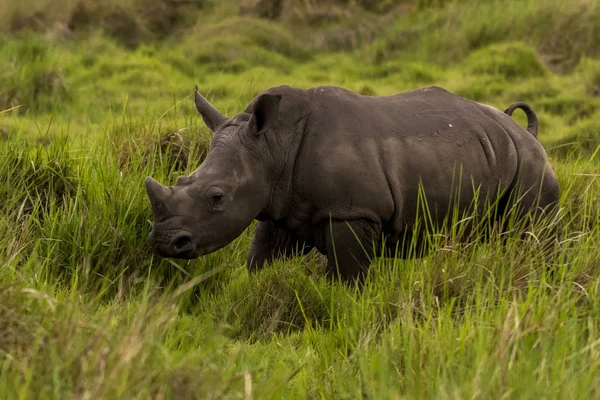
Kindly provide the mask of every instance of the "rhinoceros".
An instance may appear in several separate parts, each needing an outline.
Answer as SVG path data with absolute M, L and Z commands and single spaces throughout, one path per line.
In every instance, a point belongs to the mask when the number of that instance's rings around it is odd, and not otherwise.
M 222 114 L 195 89 L 195 105 L 204 122 L 214 134 L 206 158 L 189 176 L 180 176 L 173 187 L 166 187 L 149 177 L 144 181 L 154 218 L 149 240 L 155 252 L 164 257 L 191 259 L 216 251 L 232 242 L 257 220 L 247 259 L 247 267 L 252 274 L 277 259 L 303 255 L 314 249 L 327 257 L 327 275 L 339 277 L 346 282 L 362 282 L 373 258 L 391 251 L 398 257 L 419 257 L 423 254 L 413 250 L 427 241 L 425 224 L 419 224 L 417 216 L 422 205 L 426 205 L 426 217 L 432 228 L 445 226 L 453 210 L 484 216 L 494 204 L 498 212 L 493 219 L 510 209 L 520 217 L 546 215 L 557 208 L 559 185 L 543 147 L 537 139 L 537 117 L 526 103 L 517 103 L 502 112 L 490 106 L 461 97 L 437 86 L 430 86 L 390 96 L 365 96 L 337 86 L 322 86 L 304 89 L 283 85 L 268 89 L 255 97 L 242 112 L 230 119 Z M 524 109 L 528 118 L 528 131 L 510 117 L 516 108 Z

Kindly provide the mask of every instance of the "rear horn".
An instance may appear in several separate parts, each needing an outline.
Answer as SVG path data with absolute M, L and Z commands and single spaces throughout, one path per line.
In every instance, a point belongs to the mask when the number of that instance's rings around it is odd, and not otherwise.
M 222 114 L 207 100 L 201 95 L 198 89 L 198 85 L 195 85 L 195 92 L 194 96 L 196 108 L 202 117 L 206 125 L 214 132 L 229 119 Z

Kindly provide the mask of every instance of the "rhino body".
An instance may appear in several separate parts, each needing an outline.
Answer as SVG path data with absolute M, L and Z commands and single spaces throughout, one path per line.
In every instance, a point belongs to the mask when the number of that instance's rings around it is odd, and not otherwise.
M 516 107 L 505 112 L 458 96 L 442 88 L 433 86 L 385 97 L 363 96 L 339 87 L 323 86 L 304 90 L 285 85 L 271 88 L 257 96 L 242 113 L 230 119 L 221 114 L 195 90 L 196 107 L 214 134 L 207 157 L 192 175 L 179 178 L 175 187 L 165 187 L 150 178 L 146 178 L 146 188 L 151 201 L 155 219 L 150 239 L 155 251 L 166 257 L 194 258 L 225 246 L 241 234 L 254 220 L 258 220 L 247 261 L 248 269 L 256 271 L 279 257 L 290 257 L 306 253 L 314 248 L 328 257 L 328 271 L 348 282 L 363 278 L 373 256 L 384 250 L 400 257 L 419 256 L 425 248 L 425 225 L 416 222 L 426 203 L 430 227 L 441 227 L 456 206 L 459 211 L 483 216 L 491 202 L 496 202 L 501 213 L 514 208 L 519 217 L 543 215 L 555 210 L 559 197 L 559 185 L 542 146 L 537 139 L 537 120 L 528 105 L 517 103 L 528 114 L 530 128 L 535 125 L 535 133 L 525 130 L 510 116 Z

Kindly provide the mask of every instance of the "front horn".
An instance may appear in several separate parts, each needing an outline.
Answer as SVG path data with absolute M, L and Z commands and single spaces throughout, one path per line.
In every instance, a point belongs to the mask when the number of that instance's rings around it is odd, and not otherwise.
M 171 190 L 167 187 L 162 185 L 151 177 L 147 177 L 145 180 L 145 186 L 148 197 L 150 201 L 153 213 L 156 217 L 165 211 L 166 207 L 166 201 L 172 194 Z

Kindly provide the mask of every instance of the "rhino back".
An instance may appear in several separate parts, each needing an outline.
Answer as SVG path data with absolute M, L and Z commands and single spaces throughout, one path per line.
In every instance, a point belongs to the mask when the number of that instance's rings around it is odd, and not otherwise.
M 330 216 L 339 219 L 365 218 L 384 222 L 391 234 L 398 233 L 416 214 L 419 181 L 428 200 L 441 219 L 447 211 L 450 193 L 460 189 L 462 205 L 469 203 L 474 195 L 471 187 L 481 185 L 482 194 L 505 190 L 512 182 L 516 168 L 517 153 L 503 117 L 484 112 L 483 106 L 436 87 L 425 88 L 388 97 L 362 96 L 337 87 L 320 87 L 314 89 L 309 120 L 298 161 L 301 166 L 295 183 L 298 202 L 296 220 L 309 219 L 314 224 Z

